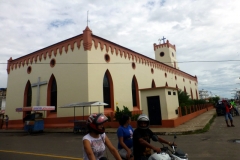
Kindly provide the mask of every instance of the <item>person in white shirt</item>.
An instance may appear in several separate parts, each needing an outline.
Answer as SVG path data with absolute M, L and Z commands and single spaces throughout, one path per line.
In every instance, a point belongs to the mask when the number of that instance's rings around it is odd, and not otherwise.
M 106 116 L 101 113 L 102 114 L 91 114 L 89 117 L 87 121 L 87 125 L 89 132 L 88 134 L 83 137 L 83 160 L 107 160 L 107 159 L 104 155 L 105 150 L 105 146 L 107 146 L 109 150 L 116 160 L 121 160 L 121 158 L 116 148 L 115 149 L 111 142 L 108 138 L 105 133 L 105 129 L 103 125 L 108 119 Z

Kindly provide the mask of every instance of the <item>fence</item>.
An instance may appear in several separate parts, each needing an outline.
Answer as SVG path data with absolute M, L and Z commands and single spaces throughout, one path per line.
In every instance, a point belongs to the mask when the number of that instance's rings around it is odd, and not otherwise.
M 210 103 L 206 103 L 208 104 L 202 104 L 194 105 L 190 106 L 178 107 L 178 113 L 179 117 L 180 117 L 196 112 L 203 109 L 207 109 L 213 105 Z

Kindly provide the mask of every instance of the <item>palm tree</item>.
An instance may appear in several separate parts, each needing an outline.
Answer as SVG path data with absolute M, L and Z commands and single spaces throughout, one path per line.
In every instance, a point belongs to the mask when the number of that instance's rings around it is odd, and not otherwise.
M 181 107 L 188 106 L 192 104 L 192 100 L 191 100 L 189 95 L 185 92 L 181 90 L 178 90 L 178 94 L 179 106 Z

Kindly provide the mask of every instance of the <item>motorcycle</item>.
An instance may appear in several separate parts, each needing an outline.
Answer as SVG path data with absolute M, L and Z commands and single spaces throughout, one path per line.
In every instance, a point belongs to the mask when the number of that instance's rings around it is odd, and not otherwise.
M 231 113 L 232 117 L 237 116 L 239 116 L 238 108 L 234 107 L 233 106 L 231 110 L 230 111 L 230 115 Z
M 170 148 L 161 143 L 163 146 L 160 153 L 155 153 L 151 155 L 148 159 L 149 160 L 188 160 L 188 155 L 189 154 L 185 153 L 179 149 L 177 149 L 177 148 L 174 144 L 174 142 L 173 142 L 171 146 L 171 149 L 168 149 Z M 152 138 L 152 140 L 156 142 L 158 141 L 158 138 L 155 134 Z M 174 141 L 176 139 L 176 134 L 174 137 Z

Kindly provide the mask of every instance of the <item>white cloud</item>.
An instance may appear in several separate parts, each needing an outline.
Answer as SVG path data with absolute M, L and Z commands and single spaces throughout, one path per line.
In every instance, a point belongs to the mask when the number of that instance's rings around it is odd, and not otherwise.
M 58 42 L 82 33 L 86 26 L 87 11 L 89 11 L 89 26 L 94 34 L 152 58 L 154 58 L 153 43 L 158 43 L 158 39 L 164 36 L 173 44 L 175 44 L 177 49 L 177 58 L 179 62 L 190 61 L 197 61 L 236 60 L 240 59 L 240 53 L 238 48 L 240 41 L 240 22 L 238 18 L 240 6 L 240 1 L 236 0 L 229 1 L 225 0 L 220 1 L 210 0 L 162 0 L 140 1 L 135 0 L 127 1 L 91 0 L 93 1 L 84 0 L 80 1 L 74 0 L 70 1 L 60 0 L 23 0 L 19 1 L 11 0 L 2 0 L 0 3 L 0 49 L 0 88 L 7 87 L 7 61 L 10 57 L 17 58 Z M 193 63 L 179 63 L 180 69 L 192 75 L 197 75 L 199 84 L 199 89 L 209 90 L 215 94 L 231 98 L 230 90 L 240 87 L 238 83 L 240 75 L 239 74 L 240 68 L 237 62 L 228 61 L 230 62 L 219 62 L 205 63 L 201 62 Z

